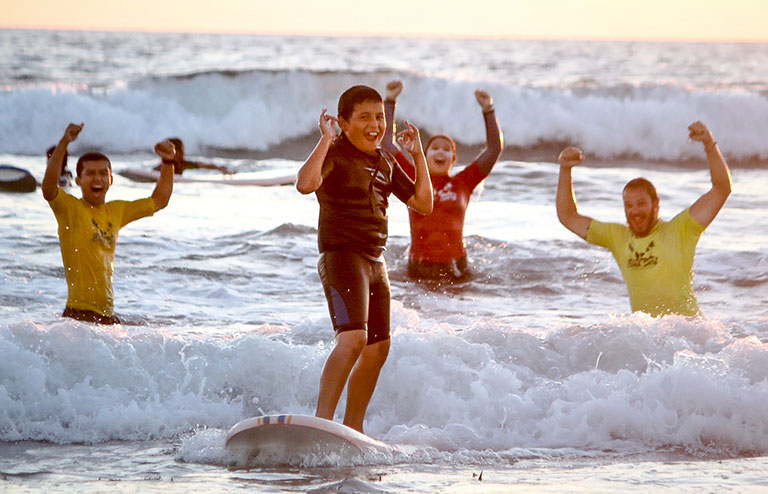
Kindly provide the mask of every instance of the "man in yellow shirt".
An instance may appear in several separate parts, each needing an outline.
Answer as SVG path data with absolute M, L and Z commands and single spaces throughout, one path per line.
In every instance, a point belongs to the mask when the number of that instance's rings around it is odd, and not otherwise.
M 692 283 L 692 268 L 696 245 L 702 232 L 714 219 L 730 194 L 732 183 L 729 169 L 711 133 L 703 123 L 695 122 L 688 127 L 690 139 L 703 143 L 710 168 L 712 187 L 689 207 L 668 222 L 659 219 L 659 200 L 654 186 L 644 178 L 634 179 L 624 186 L 623 197 L 627 225 L 600 222 L 578 213 L 572 182 L 572 167 L 581 164 L 584 158 L 579 148 L 569 146 L 559 155 L 560 169 L 556 200 L 558 218 L 564 226 L 589 242 L 610 249 L 620 268 L 628 290 L 632 310 L 645 312 L 653 316 L 676 314 L 691 316 L 700 314 Z
M 176 158 L 174 145 L 168 141 L 159 142 L 154 148 L 165 164 L 151 197 L 134 201 L 115 201 L 105 202 L 105 196 L 112 182 L 111 163 L 105 155 L 97 152 L 86 153 L 78 160 L 76 168 L 76 183 L 81 189 L 83 199 L 78 199 L 68 193 L 59 186 L 62 162 L 68 151 L 67 146 L 76 139 L 85 124 L 70 124 L 49 159 L 42 185 L 43 196 L 49 203 L 57 219 L 62 256 L 68 288 L 68 300 L 62 316 L 84 321 L 106 324 L 116 324 L 120 322 L 114 313 L 112 281 L 114 266 L 114 252 L 120 228 L 137 219 L 151 215 L 168 204 L 173 188 L 173 166 Z

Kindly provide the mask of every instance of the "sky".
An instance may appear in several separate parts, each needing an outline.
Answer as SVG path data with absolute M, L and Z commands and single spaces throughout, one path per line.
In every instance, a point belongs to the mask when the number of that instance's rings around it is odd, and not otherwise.
M 273 34 L 462 37 L 506 37 L 510 38 L 731 41 L 768 41 L 768 0 L 418 0 L 400 0 L 380 1 L 357 0 L 0 0 L 0 27 L 106 30 L 206 32 Z

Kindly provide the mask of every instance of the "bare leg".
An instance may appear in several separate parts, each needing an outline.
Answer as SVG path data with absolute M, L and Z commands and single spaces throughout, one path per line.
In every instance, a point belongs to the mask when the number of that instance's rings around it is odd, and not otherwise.
M 390 346 L 390 338 L 367 346 L 363 350 L 352 371 L 349 381 L 347 401 L 344 424 L 363 433 L 363 424 L 367 408 L 374 391 L 381 369 L 387 358 Z
M 324 366 L 321 378 L 316 414 L 317 417 L 333 420 L 335 410 L 342 392 L 352 369 L 364 350 L 367 339 L 367 332 L 361 329 L 342 332 L 337 335 L 335 345 Z

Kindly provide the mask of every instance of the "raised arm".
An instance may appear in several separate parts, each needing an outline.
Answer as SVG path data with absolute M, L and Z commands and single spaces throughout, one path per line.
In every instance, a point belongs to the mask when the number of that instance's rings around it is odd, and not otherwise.
M 174 165 L 176 158 L 176 151 L 173 143 L 169 139 L 155 144 L 155 151 L 162 160 L 161 171 L 155 188 L 151 196 L 155 205 L 155 211 L 165 208 L 169 201 L 173 190 L 174 172 Z
M 482 107 L 486 131 L 486 148 L 477 156 L 476 160 L 480 169 L 484 175 L 488 175 L 497 161 L 503 148 L 503 136 L 500 129 L 498 120 L 495 114 L 492 96 L 485 91 L 479 89 L 474 92 L 478 103 Z
M 559 159 L 560 167 L 558 184 L 556 196 L 556 205 L 558 218 L 563 225 L 571 231 L 583 238 L 586 239 L 592 219 L 578 213 L 572 179 L 572 168 L 582 163 L 584 159 L 582 152 L 578 147 L 569 147 L 560 152 Z
M 406 121 L 405 123 L 406 129 L 398 133 L 398 141 L 412 156 L 416 171 L 415 186 L 415 193 L 407 202 L 408 206 L 419 213 L 425 215 L 431 214 L 433 207 L 433 191 L 428 168 L 423 151 L 418 128 Z
M 338 121 L 335 117 L 326 114 L 327 109 L 323 108 L 319 121 L 319 125 L 322 135 L 320 140 L 304 164 L 298 172 L 296 186 L 297 190 L 303 194 L 308 194 L 314 192 L 322 185 L 323 179 L 323 165 L 326 156 L 331 144 L 338 135 L 339 131 L 337 127 Z
M 43 197 L 48 201 L 55 199 L 58 194 L 59 180 L 61 173 L 63 160 L 67 152 L 68 145 L 75 140 L 84 126 L 84 122 L 78 125 L 70 123 L 67 127 L 62 137 L 58 143 L 53 153 L 48 161 L 42 185 Z
M 395 113 L 396 101 L 403 88 L 403 83 L 398 80 L 388 82 L 385 89 L 385 97 L 384 104 L 386 123 L 386 130 L 381 145 L 382 149 L 389 152 L 394 155 L 399 151 L 395 141 L 396 124 L 395 121 Z
M 706 227 L 714 220 L 730 194 L 732 189 L 732 182 L 729 168 L 711 132 L 702 122 L 698 121 L 689 126 L 689 139 L 703 143 L 709 164 L 712 186 L 710 190 L 704 194 L 690 206 L 690 215 L 700 224 Z

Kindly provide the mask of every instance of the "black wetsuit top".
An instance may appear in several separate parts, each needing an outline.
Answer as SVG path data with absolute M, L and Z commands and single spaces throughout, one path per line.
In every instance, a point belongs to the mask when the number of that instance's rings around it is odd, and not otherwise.
M 372 260 L 380 260 L 384 250 L 388 234 L 387 217 L 388 197 L 392 192 L 405 204 L 415 192 L 414 183 L 400 167 L 391 155 L 380 151 L 374 156 L 360 151 L 342 134 L 332 144 L 326 156 L 323 166 L 324 179 L 316 193 L 320 206 L 318 233 L 318 251 L 349 250 L 359 253 Z

